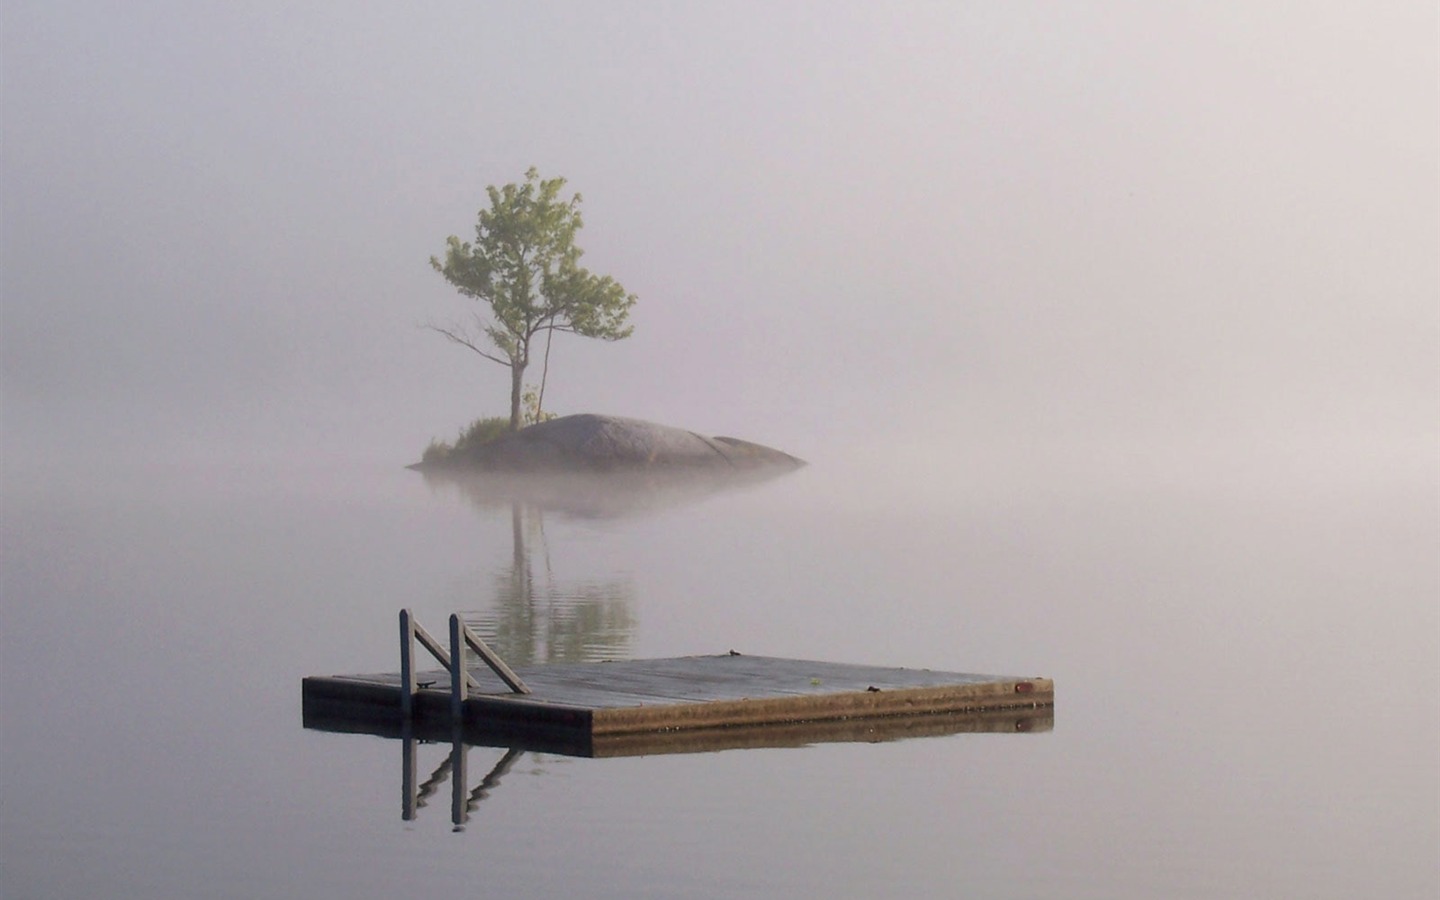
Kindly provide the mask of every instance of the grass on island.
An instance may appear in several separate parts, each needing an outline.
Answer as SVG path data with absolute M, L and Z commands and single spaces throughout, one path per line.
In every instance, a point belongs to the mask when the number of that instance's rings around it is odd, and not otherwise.
M 429 464 L 441 462 L 456 453 L 491 442 L 509 432 L 509 417 L 487 417 L 477 419 L 461 430 L 453 443 L 434 438 L 422 453 L 422 463 Z
M 457 453 L 489 443 L 509 432 L 510 420 L 508 416 L 478 418 L 462 429 L 453 444 L 436 438 L 432 439 L 422 455 L 422 464 L 438 463 Z M 540 407 L 536 389 L 530 386 L 522 396 L 521 428 L 556 418 L 556 414 L 544 411 Z

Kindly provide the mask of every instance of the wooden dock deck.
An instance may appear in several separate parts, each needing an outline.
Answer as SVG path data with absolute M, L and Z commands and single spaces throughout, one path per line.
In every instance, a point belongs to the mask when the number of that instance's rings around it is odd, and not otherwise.
M 467 691 L 458 721 L 452 717 L 451 674 L 441 669 L 416 673 L 410 721 L 403 717 L 401 674 L 346 675 L 304 678 L 302 692 L 307 726 L 336 730 L 399 734 L 399 728 L 449 731 L 457 724 L 480 743 L 548 739 L 589 750 L 586 754 L 620 755 L 673 745 L 672 751 L 715 746 L 717 728 L 739 741 L 717 740 L 720 746 L 745 746 L 804 742 L 807 735 L 858 735 L 847 739 L 864 739 L 888 719 L 902 732 L 1048 729 L 1055 688 L 1049 678 L 996 676 L 845 664 L 734 654 L 519 667 L 514 670 L 530 693 L 515 693 L 484 667 L 466 667 L 482 688 Z M 948 721 L 924 725 L 923 719 L 942 716 Z M 955 721 L 956 714 L 971 714 L 972 722 Z M 783 739 L 784 726 L 791 726 L 792 739 Z

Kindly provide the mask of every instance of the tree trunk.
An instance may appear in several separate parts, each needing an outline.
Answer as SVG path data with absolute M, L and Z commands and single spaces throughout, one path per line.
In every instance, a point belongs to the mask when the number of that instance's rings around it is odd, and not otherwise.
M 518 360 L 512 360 L 511 367 L 511 380 L 510 431 L 518 431 L 521 427 L 521 408 L 523 376 L 525 368 L 525 362 Z

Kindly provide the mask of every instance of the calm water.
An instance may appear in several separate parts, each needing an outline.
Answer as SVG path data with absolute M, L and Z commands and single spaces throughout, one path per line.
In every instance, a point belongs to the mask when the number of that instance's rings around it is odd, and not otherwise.
M 146 473 L 8 476 L 4 492 L 0 888 L 4 898 L 328 898 L 460 895 L 506 897 L 1433 897 L 1440 886 L 1437 694 L 1437 495 L 1428 475 L 1324 483 L 1276 474 L 1197 477 L 1192 483 L 984 480 L 946 485 L 914 477 L 879 485 L 861 464 L 812 467 L 783 481 L 611 517 L 475 502 L 402 470 Z M 411 822 L 403 819 L 401 742 L 301 727 L 301 677 L 395 668 L 395 612 L 404 605 L 438 629 L 450 611 L 465 611 L 513 661 L 740 652 L 1056 678 L 1054 731 L 594 760 L 476 746 L 467 752 L 466 788 L 479 798 L 463 831 L 451 826 L 446 744 L 420 744 L 415 767 L 436 789 Z

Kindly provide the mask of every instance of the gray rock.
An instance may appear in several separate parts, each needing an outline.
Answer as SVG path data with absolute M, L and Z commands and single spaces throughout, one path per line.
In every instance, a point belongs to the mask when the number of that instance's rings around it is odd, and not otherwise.
M 804 465 L 802 460 L 778 450 L 730 437 L 706 437 L 693 432 L 636 419 L 592 414 L 579 414 L 549 420 L 462 453 L 451 454 L 440 466 L 449 470 L 517 472 L 588 472 L 622 470 L 661 470 L 684 469 L 721 470 L 792 469 Z

